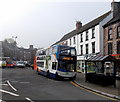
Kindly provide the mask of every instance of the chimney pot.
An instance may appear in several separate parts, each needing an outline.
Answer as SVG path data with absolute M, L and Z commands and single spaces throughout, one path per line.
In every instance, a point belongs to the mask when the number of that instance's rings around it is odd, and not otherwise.
M 76 30 L 80 29 L 82 26 L 82 25 L 81 21 L 76 21 Z

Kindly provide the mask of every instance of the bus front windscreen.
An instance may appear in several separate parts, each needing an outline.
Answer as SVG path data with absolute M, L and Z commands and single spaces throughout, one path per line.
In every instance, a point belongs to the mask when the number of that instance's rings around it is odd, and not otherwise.
M 59 71 L 63 71 L 68 72 L 76 70 L 75 69 L 75 63 L 71 63 L 68 61 L 59 61 L 58 65 L 58 69 Z

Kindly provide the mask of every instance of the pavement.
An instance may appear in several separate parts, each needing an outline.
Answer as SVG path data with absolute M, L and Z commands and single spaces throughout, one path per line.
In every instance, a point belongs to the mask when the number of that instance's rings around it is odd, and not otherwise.
M 75 81 L 74 82 L 79 85 L 79 86 L 88 90 L 93 91 L 106 96 L 114 98 L 120 100 L 120 80 L 116 80 L 116 87 L 113 86 L 115 85 L 107 86 L 103 86 L 96 84 L 88 82 L 85 82 L 85 73 L 83 73 L 77 72 L 77 76 Z

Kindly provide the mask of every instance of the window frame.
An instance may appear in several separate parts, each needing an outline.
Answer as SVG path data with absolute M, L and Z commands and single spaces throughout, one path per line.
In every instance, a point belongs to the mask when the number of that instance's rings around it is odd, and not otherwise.
M 70 39 L 70 46 L 71 44 L 71 37 Z
M 120 41 L 117 41 L 117 54 L 120 54 Z M 118 44 L 119 44 L 119 45 L 118 46 Z
M 83 42 L 83 33 L 81 33 L 80 36 L 80 42 Z
M 86 31 L 86 41 L 88 41 L 89 40 L 88 35 L 88 31 Z
M 92 53 L 95 53 L 95 42 L 92 42 Z M 94 49 L 93 47 L 94 44 Z
M 73 39 L 73 43 L 76 44 L 76 37 L 74 35 Z
M 120 38 L 120 25 L 118 26 L 117 27 L 117 38 Z M 118 32 L 118 30 L 119 30 L 119 31 Z
M 92 39 L 95 38 L 95 28 L 92 28 Z
M 83 55 L 83 45 L 80 45 L 80 55 Z
M 113 43 L 111 42 L 109 43 L 108 44 L 108 55 L 111 55 L 113 52 Z M 110 47 L 110 45 L 111 45 L 111 46 Z
M 86 44 L 86 54 L 88 54 L 89 50 L 89 44 Z
M 113 31 L 111 26 L 108 30 L 108 40 L 112 40 L 113 38 L 112 33 Z M 110 32 L 111 30 L 111 34 Z

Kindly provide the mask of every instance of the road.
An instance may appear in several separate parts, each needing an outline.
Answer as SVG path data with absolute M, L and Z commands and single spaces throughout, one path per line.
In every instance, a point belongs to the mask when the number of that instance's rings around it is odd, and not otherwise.
M 112 100 L 107 99 L 109 98 L 103 97 L 101 96 L 90 92 L 85 90 L 78 87 L 76 87 L 72 81 L 68 81 L 66 80 L 62 81 L 58 81 L 53 79 L 50 79 L 41 75 L 38 75 L 35 71 L 28 67 L 29 68 L 8 68 L 0 69 L 1 72 L 2 70 L 2 80 L 0 80 L 0 86 L 2 86 L 2 90 L 1 88 L 0 91 L 2 94 L 2 99 L 0 99 L 4 101 L 11 100 L 27 100 L 31 102 L 39 100 L 96 100 L 95 102 L 98 100 L 105 100 L 109 102 L 112 102 Z

